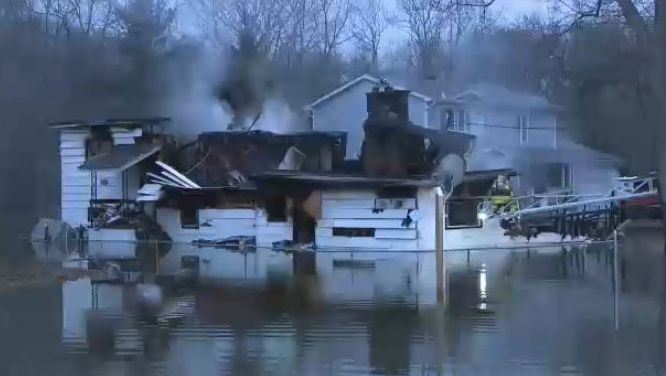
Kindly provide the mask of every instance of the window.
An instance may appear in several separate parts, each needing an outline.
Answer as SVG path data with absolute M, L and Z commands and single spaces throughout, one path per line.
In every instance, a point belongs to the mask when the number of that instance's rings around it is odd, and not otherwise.
M 85 140 L 85 149 L 86 159 L 91 158 L 97 155 L 108 152 L 113 148 L 113 138 L 111 132 L 108 127 L 95 127 L 91 129 L 89 137 Z
M 346 228 L 334 227 L 332 230 L 332 235 L 335 237 L 375 237 L 375 228 Z
M 446 203 L 445 209 L 446 213 L 445 228 L 449 229 L 472 228 L 479 228 L 483 225 L 478 215 L 478 205 L 482 201 L 478 199 L 450 198 Z
M 462 132 L 467 132 L 468 122 L 466 111 L 462 110 L 458 110 L 457 123 L 457 129 L 455 130 Z
M 547 184 L 549 188 L 572 188 L 572 170 L 570 165 L 565 163 L 549 163 L 546 167 L 546 178 Z
M 440 108 L 440 129 L 443 130 L 453 130 L 454 124 L 454 113 L 452 109 L 448 108 Z
M 265 208 L 267 215 L 267 222 L 284 222 L 288 221 L 287 208 L 287 199 L 283 196 L 275 196 L 266 198 L 265 204 Z
M 180 215 L 181 227 L 185 229 L 199 229 L 199 224 L 198 209 L 194 207 L 182 207 L 180 210 Z
M 519 131 L 519 135 L 520 143 L 525 145 L 528 141 L 528 131 L 529 129 L 528 120 L 527 116 L 523 115 L 519 115 L 517 118 L 517 127 Z
M 554 117 L 554 121 L 553 140 L 553 148 L 555 148 L 555 150 L 558 146 L 558 135 L 560 123 L 560 120 L 558 115 L 555 115 Z

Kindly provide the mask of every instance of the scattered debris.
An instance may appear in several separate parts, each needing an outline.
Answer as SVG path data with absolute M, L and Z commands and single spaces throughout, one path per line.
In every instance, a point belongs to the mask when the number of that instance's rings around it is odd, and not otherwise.
M 272 243 L 272 249 L 275 251 L 279 251 L 287 253 L 302 251 L 312 251 L 316 250 L 316 246 L 314 242 L 303 244 L 299 243 L 289 240 L 283 240 L 277 241 Z
M 178 324 L 192 315 L 195 309 L 195 300 L 194 296 L 185 296 L 181 297 L 178 297 L 164 305 L 164 306 L 155 319 L 159 325 L 166 326 L 170 326 Z
M 254 250 L 256 246 L 256 238 L 253 236 L 234 236 L 226 238 L 210 240 L 208 239 L 197 239 L 192 242 L 194 246 L 203 247 L 208 247 L 223 248 L 231 250 Z

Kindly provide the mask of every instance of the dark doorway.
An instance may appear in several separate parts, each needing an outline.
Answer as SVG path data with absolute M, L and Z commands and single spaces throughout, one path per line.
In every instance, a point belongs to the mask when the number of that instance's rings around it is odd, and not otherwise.
M 298 201 L 294 200 L 293 217 L 293 239 L 295 243 L 304 244 L 314 242 L 315 238 L 315 234 L 316 220 L 303 210 L 303 201 Z

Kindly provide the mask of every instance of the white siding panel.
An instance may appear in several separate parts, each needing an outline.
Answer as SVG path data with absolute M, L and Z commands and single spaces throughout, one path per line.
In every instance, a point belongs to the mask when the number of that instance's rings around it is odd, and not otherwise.
M 197 239 L 206 239 L 211 240 L 220 239 L 232 236 L 254 236 L 256 232 L 255 223 L 255 218 L 249 218 L 242 219 L 234 218 L 224 218 L 228 214 L 222 213 L 228 210 L 236 210 L 238 209 L 207 209 L 207 215 L 217 217 L 222 217 L 222 219 L 217 219 L 209 220 L 212 226 L 202 226 L 198 229 L 181 228 L 180 215 L 179 209 L 165 208 L 159 208 L 157 211 L 157 221 L 167 233 L 171 236 L 174 241 L 181 242 L 190 242 Z M 212 213 L 213 210 L 220 212 L 218 213 Z M 200 217 L 200 223 L 204 221 Z
M 254 209 L 199 209 L 199 216 L 200 220 L 215 219 L 254 219 L 256 214 Z
M 331 190 L 322 191 L 322 200 L 328 200 L 351 199 L 355 200 L 364 199 L 372 199 L 374 204 L 374 201 L 377 197 L 373 190 L 343 190 L 335 191 Z
M 82 174 L 78 168 L 85 160 L 85 140 L 88 135 L 87 132 L 62 131 L 60 135 L 61 186 L 61 219 L 73 227 L 88 224 L 88 211 L 91 187 L 90 174 Z
M 381 209 L 383 210 L 364 209 L 338 208 L 325 205 L 322 209 L 322 219 L 337 219 L 335 218 L 343 219 L 403 219 L 407 217 L 408 213 L 408 209 Z
M 398 199 L 404 208 L 394 209 L 373 210 L 378 200 L 373 190 L 360 190 L 344 191 L 339 191 L 322 191 L 322 219 L 318 220 L 315 235 L 317 246 L 324 248 L 332 248 L 341 247 L 348 248 L 398 250 L 410 250 L 419 249 L 421 241 L 419 237 L 420 229 L 420 221 L 415 221 L 404 227 L 403 222 L 407 216 L 410 208 L 417 208 L 421 202 L 416 198 L 392 199 L 381 199 L 388 202 L 388 207 L 392 207 Z M 370 228 L 375 229 L 374 237 L 355 237 L 333 236 L 333 228 Z M 431 224 L 425 224 L 426 235 L 434 237 L 430 228 Z M 429 206 L 433 202 L 423 202 Z M 428 188 L 420 191 L 428 191 L 432 190 Z M 429 245 L 429 241 L 423 243 Z
M 268 222 L 265 210 L 261 208 L 256 210 L 256 242 L 258 247 L 266 248 L 271 247 L 273 242 L 285 240 L 293 240 L 293 225 L 291 221 L 283 222 Z
M 63 201 L 61 205 L 62 210 L 63 209 L 86 209 L 86 214 L 87 212 L 87 208 L 89 207 L 89 202 L 87 201 Z M 73 226 L 76 226 L 81 223 L 77 223 Z M 87 213 L 86 215 L 86 221 L 84 222 L 87 222 Z
M 377 229 L 381 228 L 386 229 L 397 229 L 406 228 L 402 224 L 402 219 L 334 219 L 331 227 L 352 228 L 373 228 Z M 410 227 L 415 228 L 415 222 L 410 223 Z
M 342 209 L 355 208 L 374 208 L 375 198 L 328 198 L 322 200 L 322 208 L 333 207 Z
M 399 240 L 408 239 L 417 239 L 417 229 L 408 229 L 376 229 L 374 239 L 384 239 L 388 240 L 393 239 Z M 317 228 L 315 232 L 317 238 L 347 238 L 343 236 L 333 236 L 333 228 Z
M 76 148 L 62 149 L 61 147 L 60 151 L 60 155 L 62 156 L 75 157 L 85 157 L 85 150 L 81 148 Z
M 81 142 L 81 145 L 83 145 L 85 140 L 88 136 L 88 132 L 86 131 L 61 131 L 60 138 L 61 143 L 63 142 L 72 141 L 77 142 Z
M 333 237 L 327 238 L 323 237 L 317 239 L 317 247 L 332 249 L 339 248 L 349 248 L 375 250 L 387 250 L 406 251 L 418 249 L 418 241 L 406 239 L 404 240 L 367 238 L 359 237 L 354 238 L 350 237 Z

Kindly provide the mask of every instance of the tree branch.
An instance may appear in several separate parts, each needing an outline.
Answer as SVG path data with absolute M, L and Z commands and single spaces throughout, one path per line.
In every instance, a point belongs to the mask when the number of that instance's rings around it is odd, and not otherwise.
M 649 39 L 650 31 L 646 21 L 641 15 L 636 6 L 631 0 L 615 0 L 620 8 L 626 20 L 627 24 L 637 35 L 639 41 L 643 43 L 647 43 Z
M 591 17 L 597 18 L 600 16 L 602 4 L 602 0 L 596 0 L 596 4 L 592 10 L 585 12 L 578 12 L 574 19 L 567 27 L 560 31 L 560 35 L 566 34 L 572 30 L 578 23 L 587 18 L 593 18 Z

